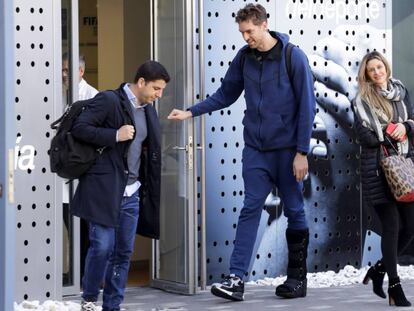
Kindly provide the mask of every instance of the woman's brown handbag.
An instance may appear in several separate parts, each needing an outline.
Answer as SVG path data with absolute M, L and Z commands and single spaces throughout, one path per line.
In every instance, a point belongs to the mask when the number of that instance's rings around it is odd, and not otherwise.
M 406 158 L 402 155 L 393 147 L 397 151 L 398 155 L 389 155 L 388 152 L 384 146 L 382 146 L 384 151 L 384 157 L 381 159 L 380 164 L 382 168 L 391 191 L 397 201 L 402 202 L 414 202 L 414 164 L 410 158 Z

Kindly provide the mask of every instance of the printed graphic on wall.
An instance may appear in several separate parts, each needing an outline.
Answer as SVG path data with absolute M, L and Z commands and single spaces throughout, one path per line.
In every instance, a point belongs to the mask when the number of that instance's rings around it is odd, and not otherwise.
M 304 194 L 307 217 L 310 228 L 310 240 L 308 265 L 309 271 L 339 270 L 349 263 L 357 267 L 379 258 L 378 236 L 369 230 L 379 231 L 373 227 L 372 217 L 361 208 L 361 202 L 358 167 L 359 146 L 355 140 L 352 127 L 353 119 L 350 103 L 357 91 L 356 79 L 359 62 L 368 50 L 378 49 L 391 59 L 390 5 L 382 1 L 345 1 L 280 0 L 276 1 L 259 1 L 269 13 L 269 28 L 290 35 L 290 41 L 301 48 L 307 55 L 316 80 L 314 85 L 317 102 L 317 113 L 315 118 L 309 158 L 310 172 L 304 184 Z M 241 152 L 243 148 L 242 127 L 241 122 L 245 105 L 242 95 L 238 101 L 227 109 L 215 112 L 206 118 L 207 150 L 207 234 L 208 275 L 210 282 L 219 280 L 228 270 L 238 216 L 243 205 L 243 183 L 241 173 Z M 234 19 L 235 13 L 247 3 L 243 1 L 209 1 L 205 3 L 206 77 L 206 90 L 210 95 L 217 89 L 229 63 L 244 43 Z M 274 277 L 286 273 L 287 251 L 285 237 L 286 219 L 283 215 L 283 203 L 274 189 L 266 200 L 247 278 L 251 280 L 266 277 Z

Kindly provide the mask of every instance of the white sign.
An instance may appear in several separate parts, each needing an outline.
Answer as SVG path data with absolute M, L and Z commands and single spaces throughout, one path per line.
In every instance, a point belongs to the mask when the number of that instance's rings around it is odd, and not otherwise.
M 23 170 L 25 171 L 29 169 L 32 170 L 35 168 L 34 162 L 35 154 L 35 150 L 34 146 L 30 145 L 24 145 L 20 146 L 20 143 L 22 139 L 22 136 L 18 136 L 16 139 L 16 143 L 14 151 L 14 170 L 18 169 Z
M 335 1 L 315 2 L 312 0 L 304 0 L 302 1 L 288 2 L 285 9 L 286 16 L 291 16 L 291 18 L 311 19 L 315 19 L 321 16 L 327 19 L 335 19 L 337 24 L 341 23 L 345 20 L 356 16 L 360 19 L 367 19 L 373 20 L 379 18 L 380 14 L 380 5 L 377 0 L 364 0 L 357 2 L 354 1 L 346 3 L 345 1 Z

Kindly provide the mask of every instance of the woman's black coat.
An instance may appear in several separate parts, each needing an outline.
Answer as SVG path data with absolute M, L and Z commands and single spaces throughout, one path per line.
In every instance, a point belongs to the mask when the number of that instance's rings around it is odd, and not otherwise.
M 372 205 L 378 205 L 388 203 L 395 201 L 389 188 L 383 172 L 380 165 L 381 153 L 381 144 L 375 132 L 363 126 L 361 121 L 354 112 L 354 127 L 361 147 L 360 162 L 360 170 L 362 186 L 362 192 L 366 201 Z M 414 129 L 409 124 L 408 127 L 409 151 L 407 157 L 410 157 L 414 161 L 413 139 L 414 135 Z M 414 120 L 412 106 L 407 92 L 404 101 L 407 107 L 408 118 Z M 382 142 L 389 147 L 392 147 L 386 141 Z

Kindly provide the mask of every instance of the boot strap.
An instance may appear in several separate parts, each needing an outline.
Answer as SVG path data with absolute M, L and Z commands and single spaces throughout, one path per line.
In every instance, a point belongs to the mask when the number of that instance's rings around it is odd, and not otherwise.
M 295 291 L 294 292 L 303 287 L 306 287 L 307 285 L 306 279 L 299 280 L 297 279 L 291 278 L 287 278 L 283 285 L 291 291 Z
M 401 286 L 401 283 L 399 282 L 394 284 L 393 284 L 389 286 L 389 289 L 391 289 L 398 286 Z
M 306 278 L 307 271 L 303 268 L 289 268 L 288 266 L 287 271 L 287 275 L 288 279 L 292 278 L 298 280 L 300 280 Z
M 295 252 L 300 251 L 306 248 L 305 246 L 306 246 L 305 240 L 301 243 L 289 244 L 288 242 L 288 248 L 289 252 Z
M 305 259 L 306 259 L 306 255 L 303 251 L 299 251 L 295 252 L 290 251 L 289 250 L 288 255 L 289 260 L 297 261 L 301 261 Z

